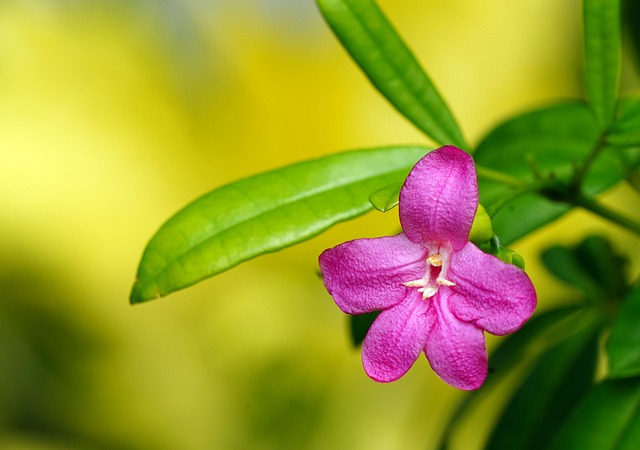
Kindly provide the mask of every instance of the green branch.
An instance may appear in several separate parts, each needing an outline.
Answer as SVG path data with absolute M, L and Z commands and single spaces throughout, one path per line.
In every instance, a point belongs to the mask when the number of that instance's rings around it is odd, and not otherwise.
M 597 202 L 594 198 L 582 195 L 578 195 L 574 200 L 574 204 L 601 217 L 606 219 L 640 235 L 640 223 L 630 218 L 610 209 L 602 204 Z

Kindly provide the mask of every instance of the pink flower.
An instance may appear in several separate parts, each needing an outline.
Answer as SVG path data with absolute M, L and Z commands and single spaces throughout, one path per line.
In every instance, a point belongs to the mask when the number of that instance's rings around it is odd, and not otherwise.
M 477 179 L 472 157 L 454 146 L 446 146 L 429 153 L 418 162 L 408 176 L 400 192 L 399 209 L 400 221 L 404 232 L 395 236 L 350 241 L 324 251 L 319 258 L 324 284 L 342 311 L 349 314 L 359 314 L 381 310 L 363 342 L 362 357 L 365 371 L 372 379 L 382 382 L 395 381 L 406 373 L 423 350 L 433 370 L 447 383 L 463 390 L 473 390 L 481 386 L 487 375 L 487 356 L 484 330 L 497 336 L 515 332 L 532 314 L 536 305 L 535 290 L 527 275 L 521 270 L 479 250 L 468 238 L 478 203 Z

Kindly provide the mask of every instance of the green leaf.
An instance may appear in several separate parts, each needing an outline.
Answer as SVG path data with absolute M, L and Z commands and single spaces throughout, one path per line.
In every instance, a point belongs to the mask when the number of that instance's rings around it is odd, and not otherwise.
M 429 151 L 426 147 L 392 147 L 353 151 L 304 162 L 241 180 L 216 189 L 188 205 L 162 226 L 149 243 L 142 258 L 130 299 L 134 303 L 157 298 L 217 274 L 253 257 L 287 247 L 315 236 L 338 222 L 349 220 L 370 210 L 369 195 L 384 186 L 402 181 L 416 161 Z
M 576 164 L 584 161 L 599 140 L 598 126 L 585 103 L 573 102 L 554 105 L 530 112 L 510 120 L 497 127 L 483 140 L 474 154 L 475 163 L 508 174 L 527 183 L 535 183 L 538 175 L 570 183 Z M 479 182 L 482 203 L 490 213 L 508 197 L 514 198 L 493 215 L 493 227 L 503 244 L 507 245 L 536 229 L 556 219 L 570 209 L 568 205 L 556 202 L 546 197 L 533 193 L 519 194 L 518 189 L 486 178 L 480 177 Z M 627 176 L 630 168 L 627 155 L 616 149 L 607 147 L 599 153 L 584 181 L 584 192 L 591 195 L 601 192 Z
M 590 297 L 599 299 L 602 295 L 602 291 L 598 285 L 589 275 L 576 257 L 575 252 L 564 246 L 553 246 L 543 251 L 541 258 L 546 268 L 558 278 L 570 284 L 579 288 Z
M 468 147 L 452 114 L 429 78 L 422 69 L 414 56 L 373 0 L 317 0 L 320 11 L 336 36 L 380 93 L 385 96 L 398 111 L 437 143 L 455 145 L 463 149 Z
M 611 334 L 606 344 L 606 349 L 609 356 L 609 376 L 612 378 L 621 378 L 640 375 L 640 287 L 636 287 L 635 290 L 630 293 L 621 306 L 611 330 Z
M 626 148 L 630 147 L 635 148 L 632 150 L 621 150 L 628 155 L 629 163 L 632 167 L 637 167 L 640 162 L 640 157 L 638 149 L 640 146 L 640 98 L 629 96 L 620 100 L 615 122 L 611 126 L 606 136 L 607 143 L 614 147 L 619 147 Z
M 635 66 L 636 74 L 640 66 L 640 3 L 636 0 L 623 0 L 622 8 L 623 34 L 629 37 L 628 38 L 629 48 L 632 62 Z
M 373 311 L 373 312 L 357 315 L 349 315 L 349 327 L 353 346 L 356 347 L 360 346 L 364 340 L 369 329 L 380 312 L 381 311 Z
M 625 266 L 628 262 L 626 258 L 616 253 L 611 244 L 607 239 L 600 236 L 588 236 L 577 247 L 554 246 L 547 249 L 542 253 L 542 260 L 549 271 L 562 280 L 581 289 L 585 296 L 592 304 L 606 302 L 618 303 L 628 290 L 625 278 Z
M 466 393 L 461 402 L 458 403 L 445 428 L 438 447 L 441 450 L 445 450 L 449 448 L 450 441 L 458 425 L 467 412 L 484 394 L 488 394 L 495 383 L 499 381 L 512 370 L 513 366 L 522 360 L 523 356 L 529 353 L 530 347 L 536 343 L 540 344 L 546 334 L 570 318 L 574 324 L 576 320 L 576 314 L 582 307 L 578 305 L 571 305 L 550 310 L 537 314 L 532 318 L 517 332 L 502 339 L 499 346 L 492 351 L 489 360 L 490 373 L 484 384 L 479 390 Z M 556 338 L 558 333 L 553 333 Z
M 620 24 L 620 0 L 584 0 L 584 31 L 585 53 L 585 72 L 587 96 L 592 109 L 602 130 L 606 129 L 613 119 L 618 91 L 620 72 L 620 55 L 621 51 Z
M 550 449 L 555 450 L 577 449 L 584 450 L 636 450 L 640 441 L 640 377 L 630 379 L 620 380 L 607 380 L 593 387 L 570 415 L 565 423 L 558 433 Z
M 403 183 L 397 183 L 383 188 L 373 193 L 369 198 L 371 205 L 377 210 L 381 212 L 388 212 L 399 204 L 399 194 Z
M 625 277 L 625 270 L 628 260 L 625 256 L 616 252 L 609 240 L 601 236 L 594 235 L 586 237 L 576 248 L 575 253 L 577 259 L 582 265 L 584 269 L 599 286 L 603 292 L 602 296 L 604 300 L 620 301 L 622 297 L 626 295 L 628 290 L 628 286 Z
M 594 327 L 590 327 L 549 349 L 538 361 L 530 374 L 512 398 L 493 431 L 487 447 L 488 450 L 535 450 L 545 448 L 567 414 L 592 385 L 597 357 L 598 343 L 598 333 Z

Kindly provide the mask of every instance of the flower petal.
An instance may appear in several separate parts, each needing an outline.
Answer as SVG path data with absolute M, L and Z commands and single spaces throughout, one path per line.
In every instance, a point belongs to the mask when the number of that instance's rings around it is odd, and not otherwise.
M 484 335 L 482 330 L 469 323 L 463 322 L 454 316 L 449 309 L 449 301 L 455 301 L 451 292 L 442 288 L 434 298 L 435 308 L 437 319 L 427 338 L 425 352 L 431 366 L 438 376 L 450 385 L 463 390 L 473 390 L 479 388 L 485 380 L 487 373 L 487 354 Z
M 494 256 L 484 253 L 470 242 L 461 251 L 453 253 L 448 273 L 448 278 L 456 284 L 449 289 L 459 294 L 451 304 L 451 311 L 461 320 L 472 323 L 492 334 L 501 335 L 511 333 L 519 328 L 531 317 L 537 304 L 536 293 L 533 285 L 526 273 L 517 267 L 506 263 Z
M 400 192 L 399 205 L 400 220 L 405 233 L 411 242 L 451 242 L 454 251 L 460 249 L 466 244 L 478 203 L 478 194 L 477 181 L 474 163 L 470 155 L 454 146 L 446 146 L 429 153 L 416 164 L 408 176 Z
M 403 233 L 395 236 L 370 239 L 361 239 L 350 241 L 324 251 L 318 259 L 326 288 L 342 311 L 351 314 L 359 314 L 389 308 L 404 299 L 409 289 L 402 283 L 422 277 L 426 269 L 426 249 L 409 241 Z
M 383 311 L 376 319 L 372 325 L 363 343 L 362 352 L 362 358 L 365 371 L 374 381 L 385 382 L 395 381 L 405 374 L 414 363 L 424 347 L 428 333 L 434 321 L 434 313 L 430 307 L 430 302 L 423 301 L 420 294 L 413 289 L 404 301 L 390 309 Z

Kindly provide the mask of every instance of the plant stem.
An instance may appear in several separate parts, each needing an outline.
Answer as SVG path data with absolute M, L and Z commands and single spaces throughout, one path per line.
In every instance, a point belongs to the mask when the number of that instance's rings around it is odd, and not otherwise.
M 604 149 L 606 142 L 608 130 L 604 130 L 600 135 L 596 143 L 582 165 L 576 168 L 574 174 L 573 180 L 572 180 L 574 188 L 577 190 L 581 188 L 582 184 L 587 173 L 590 167 L 593 163 L 598 155 Z
M 640 223 L 628 217 L 624 216 L 617 212 L 612 210 L 605 206 L 599 203 L 593 198 L 584 195 L 580 195 L 576 197 L 574 204 L 583 208 L 597 215 L 626 228 L 639 235 L 640 235 Z
M 526 184 L 521 180 L 505 173 L 497 170 L 491 169 L 487 167 L 476 165 L 476 171 L 478 176 L 483 178 L 495 181 L 512 186 L 522 187 Z

